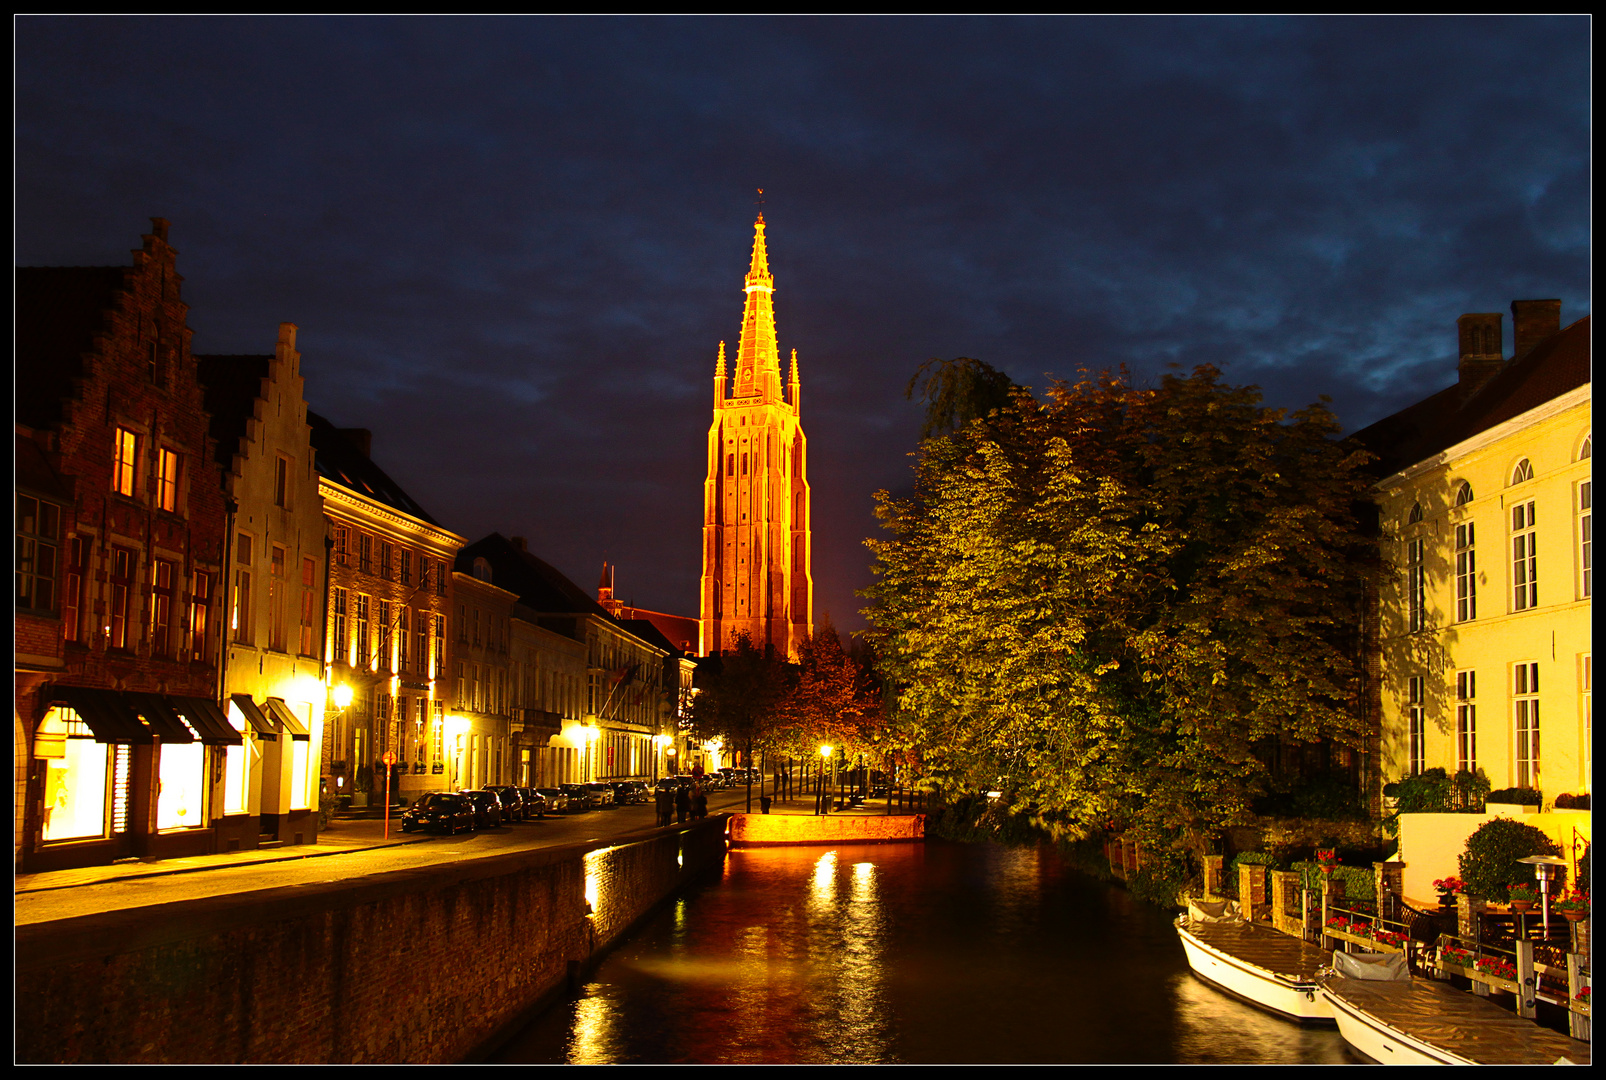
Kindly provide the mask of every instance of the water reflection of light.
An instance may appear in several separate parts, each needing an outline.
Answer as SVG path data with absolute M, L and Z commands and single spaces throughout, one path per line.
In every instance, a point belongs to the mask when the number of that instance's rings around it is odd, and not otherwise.
M 614 1023 L 617 1013 L 612 1002 L 600 996 L 586 996 L 576 1002 L 567 1059 L 573 1064 L 607 1064 L 617 1060 L 617 1049 L 614 1036 Z
M 1330 1029 L 1308 1028 L 1272 1015 L 1239 1000 L 1186 972 L 1173 977 L 1170 986 L 1175 1004 L 1177 1060 L 1194 1063 L 1220 1063 L 1265 1064 L 1299 1061 L 1307 1063 L 1354 1063 L 1338 1041 L 1336 1046 Z
M 835 877 L 837 861 L 837 852 L 833 850 L 822 855 L 815 863 L 812 891 L 812 897 L 817 903 L 829 904 L 835 899 L 836 885 Z
M 853 864 L 850 900 L 841 911 L 841 952 L 838 967 L 837 1008 L 840 1020 L 837 1060 L 886 1060 L 887 1051 L 885 1043 L 886 1009 L 884 998 L 884 937 L 886 930 L 876 889 L 875 864 L 868 862 Z

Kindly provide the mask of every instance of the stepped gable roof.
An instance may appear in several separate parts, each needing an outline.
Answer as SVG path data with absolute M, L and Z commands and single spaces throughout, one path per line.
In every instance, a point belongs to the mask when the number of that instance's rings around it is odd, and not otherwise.
M 332 482 L 439 528 L 444 528 L 393 480 L 347 435 L 329 421 L 309 409 L 307 419 L 311 429 L 311 442 L 315 452 L 315 466 L 320 475 Z
M 62 402 L 72 395 L 74 380 L 84 375 L 83 355 L 93 348 L 95 336 L 107 327 L 107 313 L 115 306 L 117 293 L 125 281 L 126 267 L 27 267 L 16 269 L 15 315 L 16 319 L 16 420 L 38 429 L 52 429 L 62 420 Z
M 1586 316 L 1535 344 L 1526 354 L 1508 361 L 1475 395 L 1463 402 L 1454 384 L 1355 433 L 1350 437 L 1379 458 L 1369 467 L 1375 476 L 1388 476 L 1533 409 L 1591 381 L 1590 316 Z
M 198 375 L 203 385 L 205 405 L 211 417 L 210 432 L 214 442 L 216 458 L 226 473 L 233 468 L 233 456 L 239 452 L 240 439 L 246 434 L 247 422 L 254 414 L 256 400 L 262 396 L 262 380 L 268 377 L 273 355 L 226 354 L 222 355 L 196 355 Z

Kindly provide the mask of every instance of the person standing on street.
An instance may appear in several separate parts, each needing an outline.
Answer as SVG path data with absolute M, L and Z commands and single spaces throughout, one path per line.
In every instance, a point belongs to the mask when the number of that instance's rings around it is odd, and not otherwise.
M 693 788 L 692 803 L 692 815 L 694 819 L 702 819 L 707 817 L 708 809 L 708 794 L 702 785 L 698 784 Z
M 671 823 L 673 808 L 672 798 L 668 788 L 664 786 L 659 786 L 654 790 L 655 807 L 658 827 L 664 827 Z
M 674 798 L 674 805 L 677 821 L 680 825 L 685 823 L 691 808 L 691 802 L 687 787 L 682 786 L 677 788 Z

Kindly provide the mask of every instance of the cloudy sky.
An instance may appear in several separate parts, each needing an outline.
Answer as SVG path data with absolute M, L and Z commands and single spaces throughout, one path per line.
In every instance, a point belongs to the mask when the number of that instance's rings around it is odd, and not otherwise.
M 472 540 L 493 530 L 529 536 L 532 548 L 589 588 L 607 557 L 625 600 L 695 616 L 705 447 L 717 342 L 737 338 L 757 187 L 763 187 L 781 348 L 799 350 L 815 512 L 816 614 L 859 629 L 874 490 L 904 488 L 920 415 L 903 388 L 928 357 L 978 356 L 1034 387 L 1081 369 L 1128 365 L 1140 380 L 1209 361 L 1288 408 L 1328 395 L 1351 431 L 1454 380 L 1455 317 L 1537 297 L 1561 297 L 1564 324 L 1589 312 L 1589 22 L 1585 19 L 19 19 L 16 28 L 16 264 L 124 264 L 154 215 L 170 218 L 198 352 L 270 352 L 280 320 L 298 323 L 311 405 L 339 425 L 372 428 L 375 459 L 444 524 Z

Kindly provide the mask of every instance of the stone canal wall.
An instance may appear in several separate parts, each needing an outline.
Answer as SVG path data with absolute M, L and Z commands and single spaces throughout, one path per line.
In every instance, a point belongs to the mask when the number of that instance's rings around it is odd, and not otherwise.
M 922 841 L 925 837 L 925 814 L 877 815 L 855 814 L 826 815 L 788 814 L 769 815 L 732 814 L 729 831 L 732 844 L 736 846 L 756 846 L 786 844 L 829 844 L 863 842 Z
M 471 1057 L 561 993 L 568 982 L 696 873 L 719 864 L 725 852 L 725 814 L 670 831 L 633 834 L 613 842 L 541 849 L 322 884 L 231 895 L 24 926 L 16 930 L 16 1058 L 18 1062 L 237 1063 L 447 1063 Z

